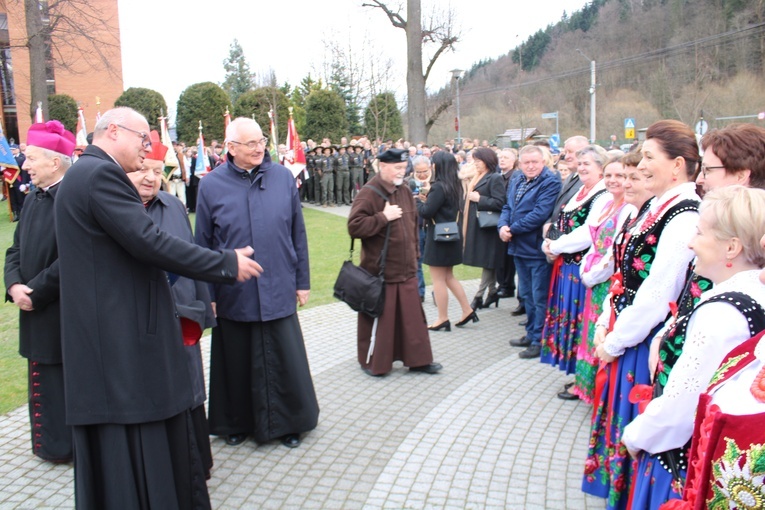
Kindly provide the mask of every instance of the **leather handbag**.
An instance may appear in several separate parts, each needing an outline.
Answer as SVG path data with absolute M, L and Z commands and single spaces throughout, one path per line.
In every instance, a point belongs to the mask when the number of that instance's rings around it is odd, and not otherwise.
M 351 237 L 351 243 L 349 259 L 344 262 L 335 283 L 333 293 L 334 297 L 346 303 L 355 311 L 364 313 L 373 318 L 379 317 L 383 313 L 385 297 L 385 288 L 384 271 L 390 233 L 390 223 L 387 224 L 385 240 L 380 260 L 380 269 L 378 275 L 373 275 L 363 268 L 352 263 L 355 239 Z M 387 197 L 374 187 L 367 186 L 376 191 L 387 202 Z
M 439 242 L 455 242 L 461 239 L 458 225 L 456 221 L 452 222 L 434 223 L 434 241 Z
M 482 211 L 478 210 L 476 212 L 478 223 L 480 228 L 492 228 L 496 229 L 499 220 L 500 212 L 494 211 Z

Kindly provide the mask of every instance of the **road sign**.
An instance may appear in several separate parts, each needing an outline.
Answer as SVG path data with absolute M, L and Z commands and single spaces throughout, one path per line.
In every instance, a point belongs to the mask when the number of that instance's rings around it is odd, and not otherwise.
M 702 136 L 707 132 L 708 128 L 708 123 L 704 120 L 702 119 L 696 123 L 695 128 L 695 133 Z
M 551 112 L 549 113 L 543 113 L 541 116 L 542 119 L 557 119 L 558 117 L 558 112 Z
M 551 146 L 551 148 L 556 148 L 560 146 L 560 134 L 558 133 L 553 133 L 549 138 L 549 142 Z
M 636 126 L 635 119 L 633 118 L 625 118 L 624 123 L 625 132 L 628 129 L 633 129 L 633 131 Z M 634 138 L 634 137 L 635 136 L 631 137 Z
M 635 131 L 634 127 L 632 128 L 625 128 L 625 139 L 635 139 Z

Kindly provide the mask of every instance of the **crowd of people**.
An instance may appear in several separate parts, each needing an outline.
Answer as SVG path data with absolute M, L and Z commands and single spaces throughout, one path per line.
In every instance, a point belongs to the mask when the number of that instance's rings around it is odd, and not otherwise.
M 765 129 L 743 123 L 711 131 L 700 139 L 681 121 L 662 120 L 649 127 L 643 142 L 628 153 L 591 144 L 581 135 L 567 139 L 561 153 L 543 139 L 512 150 L 470 140 L 431 146 L 369 139 L 306 141 L 307 168 L 296 177 L 270 155 L 260 126 L 250 118 L 235 119 L 226 129 L 226 141 L 209 147 L 210 170 L 196 172 L 195 149 L 175 144 L 180 165 L 165 173 L 166 149 L 141 115 L 126 107 L 105 112 L 94 131 L 92 144 L 75 155 L 75 138 L 56 120 L 30 127 L 22 166 L 31 181 L 4 267 L 7 298 L 19 308 L 20 352 L 29 362 L 29 408 L 33 454 L 52 462 L 74 462 L 77 508 L 209 508 L 206 482 L 213 464 L 209 435 L 221 436 L 229 446 L 277 440 L 292 449 L 318 424 L 319 410 L 296 308 L 309 302 L 310 270 L 302 203 L 351 206 L 347 232 L 361 243 L 361 267 L 386 280 L 381 315 L 358 314 L 357 356 L 361 370 L 373 377 L 385 376 L 399 360 L 411 371 L 434 375 L 442 370 L 431 349 L 430 335 L 450 332 L 449 293 L 460 303 L 459 327 L 476 325 L 479 312 L 517 294 L 518 305 L 505 319 L 523 316 L 524 336 L 508 340 L 522 359 L 538 360 L 573 376 L 556 397 L 592 406 L 592 419 L 581 489 L 606 500 L 607 508 L 702 508 L 732 502 L 746 508 L 765 508 L 763 453 L 765 406 L 765 175 Z M 452 269 L 461 263 L 481 269 L 480 284 L 471 301 Z M 209 421 L 199 339 L 212 326 Z M 421 305 L 427 297 L 422 265 L 428 266 L 438 318 L 429 325 Z M 196 228 L 192 231 L 187 212 L 196 211 Z

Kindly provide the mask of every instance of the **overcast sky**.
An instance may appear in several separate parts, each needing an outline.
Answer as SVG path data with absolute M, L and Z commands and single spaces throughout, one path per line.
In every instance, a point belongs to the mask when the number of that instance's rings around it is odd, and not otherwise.
M 381 10 L 362 6 L 364 0 L 324 0 L 320 2 L 302 0 L 272 1 L 216 0 L 120 0 L 119 8 L 124 87 L 145 87 L 162 92 L 173 115 L 178 96 L 189 85 L 203 81 L 222 82 L 225 74 L 222 63 L 234 38 L 238 39 L 253 72 L 263 74 L 273 69 L 280 85 L 286 81 L 295 87 L 309 72 L 315 77 L 326 52 L 323 41 L 336 40 L 343 46 L 361 50 L 369 37 L 375 50 L 362 58 L 392 59 L 397 79 L 397 97 L 405 97 L 406 59 L 404 30 L 393 27 Z M 428 81 L 429 90 L 437 90 L 451 78 L 450 69 L 467 69 L 481 59 L 503 55 L 534 32 L 560 20 L 564 10 L 569 14 L 587 4 L 587 0 L 538 0 L 531 2 L 516 0 L 464 0 L 451 3 L 462 31 L 456 52 L 442 54 Z M 435 5 L 449 6 L 449 1 L 423 0 L 423 17 Z M 400 4 L 405 18 L 405 2 L 392 0 L 387 4 L 393 9 Z

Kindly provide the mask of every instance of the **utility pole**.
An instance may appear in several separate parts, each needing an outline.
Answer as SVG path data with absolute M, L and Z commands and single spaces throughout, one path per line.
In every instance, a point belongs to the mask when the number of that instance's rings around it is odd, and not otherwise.
M 458 69 L 454 69 L 450 71 L 454 80 L 456 81 L 456 115 L 455 126 L 457 133 L 456 147 L 461 147 L 461 133 L 460 110 L 460 92 L 459 83 L 461 75 L 463 72 L 463 70 Z
M 575 50 L 590 62 L 591 78 L 591 84 L 589 90 L 591 101 L 590 110 L 590 142 L 594 144 L 596 139 L 596 61 L 590 58 L 579 49 Z

